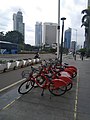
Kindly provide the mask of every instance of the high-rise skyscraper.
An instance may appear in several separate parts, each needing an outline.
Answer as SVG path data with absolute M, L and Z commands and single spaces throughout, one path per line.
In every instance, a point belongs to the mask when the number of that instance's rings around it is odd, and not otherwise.
M 64 48 L 70 49 L 68 48 L 70 48 L 71 38 L 71 28 L 70 28 L 65 31 L 64 42 Z
M 71 41 L 70 50 L 70 51 L 75 52 L 76 48 L 76 41 Z
M 19 10 L 16 15 L 16 13 L 13 14 L 13 30 L 15 30 L 19 32 L 23 35 L 24 38 L 25 34 L 25 24 L 23 23 L 23 19 L 22 12 Z
M 43 44 L 47 44 L 51 46 L 52 46 L 53 43 L 57 43 L 57 23 L 53 23 L 45 22 L 43 25 Z
M 42 22 L 36 22 L 35 27 L 35 46 L 42 46 Z

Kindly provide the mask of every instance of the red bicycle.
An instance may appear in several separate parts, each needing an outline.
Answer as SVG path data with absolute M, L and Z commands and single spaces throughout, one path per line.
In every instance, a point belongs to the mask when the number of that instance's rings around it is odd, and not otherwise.
M 75 78 L 77 75 L 77 68 L 74 66 L 68 65 L 70 64 L 64 63 L 60 64 L 60 61 L 57 59 L 56 58 L 54 62 L 51 58 L 49 61 L 54 64 L 55 64 L 56 68 L 61 69 L 63 71 L 65 71 L 69 73 L 72 78 Z
M 52 77 L 52 79 L 57 79 L 55 78 L 63 80 L 66 84 L 67 86 L 67 91 L 68 91 L 72 88 L 73 84 L 72 78 L 71 80 L 69 77 L 61 75 L 62 74 L 58 74 L 60 73 L 54 69 L 54 65 L 53 67 L 50 63 L 50 65 L 46 66 L 48 65 L 41 65 L 41 66 L 43 70 L 44 75 L 46 73 L 47 74 L 51 73 Z
M 43 70 L 41 69 L 38 74 L 37 73 L 35 77 L 34 74 L 36 70 L 36 69 L 31 66 L 31 72 L 29 73 L 29 77 L 27 77 L 25 81 L 19 86 L 18 91 L 20 94 L 25 94 L 29 92 L 31 89 L 32 91 L 32 87 L 33 89 L 36 83 L 40 88 L 44 89 L 43 90 L 41 94 L 42 96 L 44 94 L 44 90 L 47 89 L 51 92 L 50 93 L 56 96 L 60 96 L 66 93 L 67 89 L 67 85 L 66 82 L 65 82 L 61 79 L 52 79 L 52 76 L 48 75 L 50 74 L 45 74 L 41 71 Z

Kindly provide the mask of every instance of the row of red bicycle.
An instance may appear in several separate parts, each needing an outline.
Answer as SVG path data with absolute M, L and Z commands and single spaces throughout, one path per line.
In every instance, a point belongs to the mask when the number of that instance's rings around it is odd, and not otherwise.
M 43 97 L 44 93 L 44 90 L 47 89 L 51 92 L 50 93 L 56 96 L 60 96 L 64 94 L 72 88 L 73 84 L 73 77 L 74 79 L 77 75 L 77 68 L 75 66 L 71 66 L 65 63 L 61 64 L 60 65 L 60 61 L 57 59 L 54 60 L 50 59 L 49 61 L 45 61 L 45 59 L 37 69 L 32 66 L 31 67 L 31 72 L 30 70 L 26 70 L 22 72 L 22 77 L 27 79 L 19 86 L 18 91 L 21 94 L 25 94 L 29 92 L 33 88 L 37 87 L 35 86 L 42 88 L 42 90 L 41 94 Z

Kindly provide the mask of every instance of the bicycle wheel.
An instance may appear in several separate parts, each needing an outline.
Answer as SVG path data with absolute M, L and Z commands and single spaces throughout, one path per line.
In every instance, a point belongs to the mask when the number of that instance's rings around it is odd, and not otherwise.
M 74 79 L 77 75 L 77 70 L 76 70 L 73 68 L 69 68 L 73 73 L 72 79 L 73 77 Z
M 49 85 L 49 89 L 50 93 L 54 95 L 55 96 L 60 96 L 66 93 L 67 89 L 66 85 L 62 85 L 58 87 L 56 87 L 55 88 L 54 83 L 50 83 Z M 61 80 L 61 82 L 62 82 L 62 81 Z
M 67 87 L 67 91 L 68 91 L 72 88 L 73 84 L 72 79 L 68 78 L 69 77 L 60 76 L 59 78 L 61 79 L 66 83 Z
M 34 86 L 34 81 L 28 80 L 25 81 L 19 86 L 18 91 L 20 94 L 25 94 L 29 92 Z
M 75 78 L 77 76 L 77 72 L 73 72 L 73 78 Z
M 71 83 L 70 82 L 67 86 L 67 91 L 68 91 L 72 88 L 73 84 Z

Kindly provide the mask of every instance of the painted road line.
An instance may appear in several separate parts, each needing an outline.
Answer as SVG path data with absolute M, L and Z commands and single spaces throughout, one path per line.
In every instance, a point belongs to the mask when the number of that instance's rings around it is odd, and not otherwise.
M 77 78 L 76 91 L 75 101 L 74 108 L 74 120 L 78 119 L 77 118 L 77 111 L 78 99 L 78 94 L 79 82 L 79 70 L 77 71 L 78 75 L 77 73 Z
M 8 104 L 4 107 L 1 109 L 4 110 L 14 103 L 15 101 L 14 99 L 12 102 Z
M 25 80 L 25 79 L 26 78 L 22 79 L 8 86 L 4 88 L 0 89 L 0 93 L 1 92 L 8 89 L 12 87 Z
M 12 101 L 4 107 L 1 109 L 4 110 L 10 106 L 17 100 L 22 96 L 17 97 L 15 100 Z

